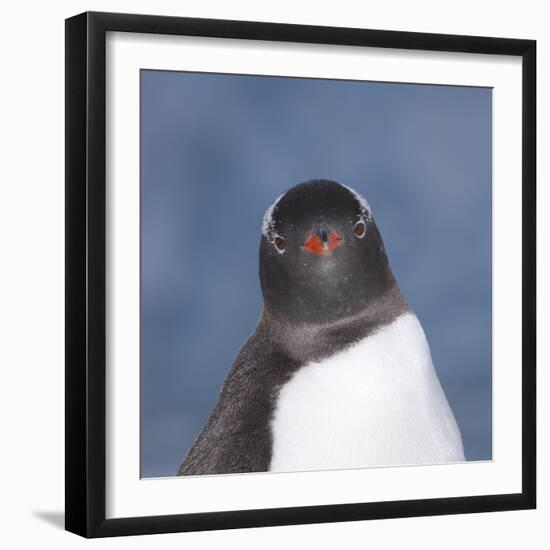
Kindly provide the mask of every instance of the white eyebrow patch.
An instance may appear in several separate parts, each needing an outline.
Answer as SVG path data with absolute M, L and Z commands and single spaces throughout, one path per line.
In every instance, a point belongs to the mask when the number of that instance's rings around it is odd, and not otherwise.
M 372 219 L 370 206 L 366 198 L 362 195 L 353 189 L 345 185 L 340 183 L 340 185 L 348 190 L 354 197 L 357 201 L 360 207 L 363 217 L 367 220 Z
M 266 211 L 263 218 L 262 225 L 262 233 L 265 237 L 269 239 L 273 231 L 274 227 L 273 213 L 277 205 L 282 198 L 286 193 L 286 192 L 278 197 L 274 202 Z

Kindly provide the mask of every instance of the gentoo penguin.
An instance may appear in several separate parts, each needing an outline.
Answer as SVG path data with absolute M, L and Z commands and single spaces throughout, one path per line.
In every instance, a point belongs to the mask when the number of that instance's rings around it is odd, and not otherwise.
M 258 326 L 239 353 L 223 385 L 219 399 L 207 423 L 179 468 L 178 475 L 355 468 L 464 461 L 464 455 L 460 432 L 435 371 L 423 329 L 398 287 L 389 263 L 380 234 L 366 199 L 346 186 L 327 180 L 314 180 L 294 186 L 275 201 L 265 214 L 260 246 L 260 277 L 264 306 Z

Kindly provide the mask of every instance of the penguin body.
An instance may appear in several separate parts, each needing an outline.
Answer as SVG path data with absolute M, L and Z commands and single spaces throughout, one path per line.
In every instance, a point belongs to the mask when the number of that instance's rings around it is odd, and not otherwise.
M 298 185 L 286 192 L 265 213 L 260 246 L 260 278 L 265 305 L 258 326 L 239 353 L 225 381 L 214 411 L 181 465 L 177 475 L 200 475 L 249 472 L 314 470 L 452 462 L 464 460 L 460 433 L 436 374 L 422 327 L 401 293 L 390 268 L 383 244 L 367 201 L 351 189 L 329 180 L 315 180 Z
M 270 471 L 293 471 L 317 469 L 337 469 L 464 461 L 460 434 L 432 364 L 430 351 L 421 326 L 414 314 L 407 311 L 390 324 L 330 357 L 304 364 L 280 390 L 276 402 L 272 422 L 273 442 Z

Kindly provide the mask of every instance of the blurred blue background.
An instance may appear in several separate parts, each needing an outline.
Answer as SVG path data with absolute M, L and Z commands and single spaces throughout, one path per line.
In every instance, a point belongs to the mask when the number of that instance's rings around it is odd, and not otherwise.
M 437 370 L 462 432 L 468 460 L 491 459 L 491 278 L 492 90 L 479 88 L 152 71 L 141 71 L 141 477 L 172 476 L 211 412 L 228 369 L 246 338 L 254 331 L 262 306 L 258 275 L 258 251 L 262 214 L 278 195 L 298 182 L 314 178 L 334 179 L 355 188 L 368 198 L 399 284 L 425 329 Z

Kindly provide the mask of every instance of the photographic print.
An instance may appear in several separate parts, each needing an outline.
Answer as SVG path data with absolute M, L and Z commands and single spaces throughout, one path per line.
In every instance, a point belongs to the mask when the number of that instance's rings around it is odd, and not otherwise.
M 66 529 L 86 537 L 99 537 L 530 509 L 536 507 L 536 44 L 532 40 L 175 17 L 87 12 L 66 20 L 66 484 Z
M 424 465 L 492 460 L 492 88 L 156 70 L 140 70 L 140 197 L 141 205 L 140 386 L 141 478 Z

